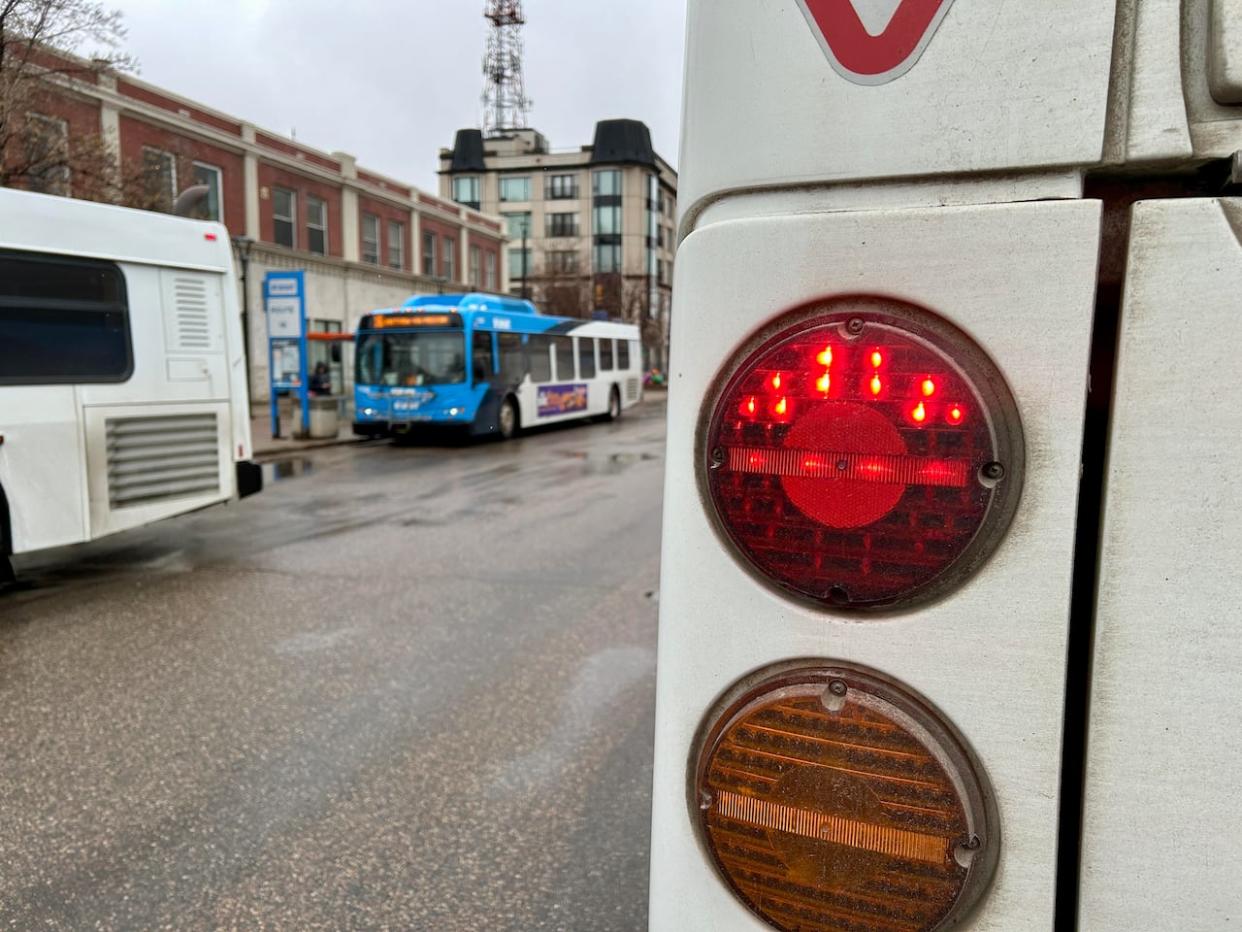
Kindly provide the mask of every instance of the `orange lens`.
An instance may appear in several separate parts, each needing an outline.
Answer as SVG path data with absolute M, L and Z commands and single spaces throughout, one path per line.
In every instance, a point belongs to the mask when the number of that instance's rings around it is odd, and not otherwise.
M 879 675 L 847 666 L 785 665 L 757 686 L 728 694 L 709 723 L 696 765 L 695 796 L 700 831 L 725 882 L 750 909 L 780 930 L 933 930 L 966 912 L 985 890 L 997 858 L 996 816 L 983 772 L 951 728 L 929 705 Z

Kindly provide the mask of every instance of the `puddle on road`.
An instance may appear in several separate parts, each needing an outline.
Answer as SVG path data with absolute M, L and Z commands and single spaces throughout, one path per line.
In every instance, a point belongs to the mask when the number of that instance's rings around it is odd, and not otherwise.
M 634 453 L 630 452 L 607 454 L 592 453 L 585 451 L 562 451 L 560 456 L 578 461 L 582 464 L 582 474 L 587 475 L 611 475 L 619 473 L 638 463 L 660 460 L 658 456 L 652 453 Z
M 263 475 L 265 483 L 269 481 L 277 482 L 282 480 L 301 477 L 314 472 L 314 465 L 311 459 L 303 457 L 278 460 L 262 464 Z

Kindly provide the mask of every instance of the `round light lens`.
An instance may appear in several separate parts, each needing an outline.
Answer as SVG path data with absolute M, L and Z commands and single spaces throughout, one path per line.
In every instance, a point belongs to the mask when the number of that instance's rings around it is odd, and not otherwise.
M 896 302 L 857 298 L 824 303 L 789 315 L 751 341 L 721 374 L 722 391 L 708 400 L 700 430 L 700 474 L 718 529 L 758 576 L 788 594 L 833 608 L 882 608 L 925 601 L 972 573 L 995 548 L 1012 519 L 1020 495 L 1023 461 L 1022 429 L 1014 400 L 997 368 L 967 336 L 928 312 Z
M 749 909 L 782 930 L 936 930 L 963 916 L 988 888 L 999 850 L 997 817 L 985 774 L 952 728 L 923 700 L 877 674 L 851 666 L 800 662 L 771 669 L 733 688 L 707 717 L 693 764 L 691 804 L 697 829 L 722 878 Z

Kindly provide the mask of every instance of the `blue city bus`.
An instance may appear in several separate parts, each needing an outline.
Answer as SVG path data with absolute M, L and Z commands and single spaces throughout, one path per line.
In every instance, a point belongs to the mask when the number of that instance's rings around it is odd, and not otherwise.
M 616 418 L 642 398 L 641 351 L 637 326 L 598 320 L 569 319 L 542 315 L 530 301 L 485 294 L 469 294 L 413 296 L 399 308 L 376 311 L 361 318 L 355 337 L 355 433 L 365 436 L 408 437 L 430 427 L 454 427 L 478 436 L 512 437 L 523 428 L 581 418 Z

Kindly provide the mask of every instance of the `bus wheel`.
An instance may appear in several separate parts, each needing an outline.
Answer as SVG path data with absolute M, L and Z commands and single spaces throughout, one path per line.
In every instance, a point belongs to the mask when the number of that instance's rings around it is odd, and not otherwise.
M 611 422 L 621 418 L 623 409 L 622 409 L 619 391 L 614 385 L 610 393 L 609 404 L 607 412 L 604 419 Z
M 516 405 L 511 397 L 503 402 L 498 411 L 497 418 L 497 435 L 503 440 L 509 440 L 516 435 L 518 428 L 518 413 Z

